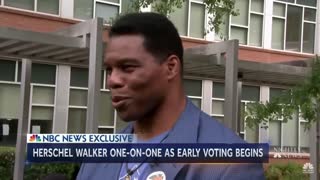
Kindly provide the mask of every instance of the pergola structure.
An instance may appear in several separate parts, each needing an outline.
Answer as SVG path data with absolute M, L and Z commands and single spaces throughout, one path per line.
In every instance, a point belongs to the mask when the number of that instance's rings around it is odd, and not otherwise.
M 238 40 L 227 41 L 199 46 L 185 50 L 184 59 L 184 73 L 188 75 L 193 75 L 210 78 L 216 78 L 225 79 L 225 106 L 224 110 L 225 118 L 224 123 L 230 128 L 239 133 L 236 122 L 239 107 L 238 106 L 240 100 L 241 90 L 241 82 L 245 81 L 270 84 L 276 84 L 280 85 L 291 86 L 303 81 L 310 71 L 310 68 L 306 67 L 300 67 L 281 64 L 270 64 L 238 60 Z
M 78 65 L 87 66 L 89 69 L 89 77 L 87 106 L 86 129 L 86 133 L 96 133 L 98 129 L 97 120 L 99 116 L 100 81 L 101 77 L 102 62 L 103 56 L 103 44 L 102 40 L 103 22 L 103 18 L 98 18 L 71 26 L 56 32 L 48 33 L 44 33 L 21 30 L 3 27 L 0 28 L 0 56 L 5 57 L 22 59 L 22 64 L 20 100 L 18 127 L 15 157 L 14 176 L 14 180 L 22 180 L 23 176 L 25 161 L 25 157 L 28 128 L 28 122 L 30 103 L 31 65 L 33 61 L 57 64 Z M 64 108 L 55 108 L 54 119 L 58 121 L 67 113 L 68 109 Z M 70 89 L 65 89 L 62 84 L 61 88 L 57 87 L 57 94 L 64 94 Z M 56 103 L 59 107 L 60 102 L 64 101 L 63 97 L 58 95 L 56 98 Z M 70 82 L 58 82 L 58 86 L 61 84 Z M 59 129 L 58 126 L 53 129 Z M 58 75 L 63 75 L 62 72 Z
M 43 33 L 0 27 L 0 56 L 5 57 L 22 59 L 21 87 L 20 100 L 20 111 L 18 123 L 18 130 L 15 156 L 14 179 L 19 180 L 23 179 L 26 145 L 26 136 L 28 132 L 28 122 L 30 103 L 31 63 L 36 62 L 70 65 L 85 66 L 89 68 L 86 127 L 86 133 L 97 133 L 100 104 L 99 100 L 100 94 L 100 85 L 103 54 L 103 44 L 102 40 L 103 22 L 101 18 L 91 20 L 79 23 L 58 31 L 50 33 Z M 225 106 L 224 110 L 225 117 L 224 124 L 238 133 L 239 129 L 238 113 L 241 88 L 241 83 L 238 79 L 239 73 L 242 81 L 256 81 L 261 82 L 291 85 L 295 84 L 303 80 L 310 70 L 305 67 L 295 67 L 287 65 L 275 64 L 267 64 L 252 62 L 238 61 L 238 40 L 233 40 L 199 46 L 185 50 L 184 59 L 184 75 L 193 75 L 210 78 L 212 77 L 225 79 Z M 63 84 L 68 82 L 57 82 L 56 97 L 57 108 L 55 108 L 54 117 L 54 121 L 59 121 L 64 118 L 67 118 L 66 114 L 68 109 L 58 107 L 64 100 L 63 94 L 70 89 L 63 88 Z M 53 127 L 53 133 L 60 133 L 59 128 L 63 128 L 64 124 L 59 124 L 59 127 Z M 62 72 L 57 75 L 71 76 Z M 208 96 L 203 98 L 212 98 Z
M 224 124 L 236 132 L 240 133 L 240 122 L 238 113 L 240 106 L 242 86 L 242 81 L 251 82 L 255 82 L 259 84 L 273 84 L 285 86 L 292 86 L 303 81 L 310 72 L 312 70 L 308 67 L 303 67 L 280 64 L 270 64 L 238 60 L 238 40 L 229 40 L 231 41 L 226 41 L 199 46 L 185 50 L 184 59 L 184 74 L 189 75 L 200 76 L 206 78 L 225 79 L 225 93 L 224 116 Z M 211 93 L 210 96 L 203 98 L 211 98 Z M 210 110 L 206 111 L 210 113 Z

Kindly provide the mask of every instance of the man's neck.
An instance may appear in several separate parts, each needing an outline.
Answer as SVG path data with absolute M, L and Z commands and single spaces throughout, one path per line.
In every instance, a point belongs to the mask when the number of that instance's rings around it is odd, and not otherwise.
M 183 93 L 179 96 L 173 97 L 174 98 L 170 99 L 172 97 L 167 98 L 163 103 L 159 109 L 151 116 L 146 118 L 146 119 L 136 121 L 134 125 L 134 133 L 137 134 L 138 138 L 143 140 L 147 140 L 161 134 L 162 133 L 170 130 L 174 125 L 179 118 L 181 114 L 184 110 L 186 105 L 186 97 Z

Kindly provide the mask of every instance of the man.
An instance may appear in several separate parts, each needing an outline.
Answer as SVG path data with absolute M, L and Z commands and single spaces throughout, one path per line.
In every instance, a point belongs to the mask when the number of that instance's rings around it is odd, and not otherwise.
M 181 39 L 174 25 L 164 16 L 154 13 L 137 13 L 124 16 L 113 25 L 110 31 L 110 37 L 106 52 L 105 64 L 107 68 L 107 83 L 112 95 L 112 105 L 117 111 L 122 120 L 131 123 L 122 133 L 135 133 L 141 142 L 154 143 L 243 143 L 244 141 L 231 131 L 193 105 L 191 101 L 187 99 L 183 89 L 183 49 Z M 191 164 L 145 163 L 125 163 L 119 164 L 114 163 L 104 164 L 83 164 L 78 175 L 78 180 L 91 179 L 109 179 L 113 180 L 124 179 L 151 179 L 151 174 L 168 180 L 177 179 L 186 179 L 190 180 L 197 179 L 264 179 L 262 165 L 258 164 L 234 165 Z

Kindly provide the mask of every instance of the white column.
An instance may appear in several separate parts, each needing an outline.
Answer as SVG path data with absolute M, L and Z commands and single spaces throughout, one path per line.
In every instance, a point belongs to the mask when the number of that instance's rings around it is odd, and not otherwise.
M 317 15 L 316 20 L 317 20 L 316 22 L 315 37 L 315 47 L 314 51 L 316 55 L 317 53 L 319 56 L 320 52 L 320 1 L 317 1 L 317 8 L 316 17 Z
M 74 13 L 74 0 L 61 0 L 60 3 L 60 5 L 61 17 L 65 18 L 69 18 L 71 19 L 75 17 L 73 17 Z
M 202 94 L 201 109 L 208 114 L 211 114 L 212 104 L 212 92 L 213 84 L 211 80 L 203 80 L 202 83 Z
M 57 74 L 55 100 L 55 106 L 53 122 L 53 133 L 67 133 L 68 117 L 68 112 L 70 88 L 70 81 L 71 67 L 69 66 L 63 65 L 59 65 L 58 67 Z
M 265 127 L 269 127 L 269 123 L 268 122 L 266 123 L 261 123 L 259 126 L 259 143 L 268 143 L 269 139 L 269 128 L 267 129 L 263 128 Z M 267 103 L 265 102 L 269 101 L 270 88 L 267 86 L 260 86 L 260 101 L 264 103 Z
M 271 49 L 272 39 L 272 24 L 273 6 L 273 1 L 271 0 L 265 0 L 264 3 L 264 16 L 263 33 L 263 48 L 267 49 Z

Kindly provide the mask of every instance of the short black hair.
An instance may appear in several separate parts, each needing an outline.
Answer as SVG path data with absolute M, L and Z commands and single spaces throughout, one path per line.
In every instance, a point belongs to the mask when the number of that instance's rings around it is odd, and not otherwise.
M 156 58 L 160 59 L 161 64 L 168 56 L 172 55 L 176 55 L 180 59 L 181 67 L 183 67 L 183 48 L 181 39 L 177 30 L 171 21 L 167 17 L 160 14 L 151 12 L 145 13 L 130 13 L 125 15 L 121 17 L 113 24 L 109 33 L 109 37 L 124 35 L 141 35 L 144 39 L 144 46 L 149 53 L 153 54 Z

